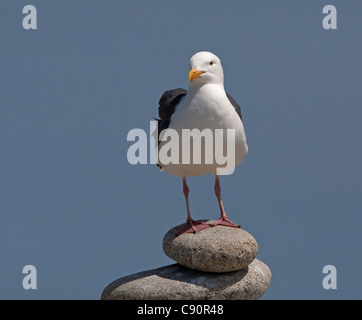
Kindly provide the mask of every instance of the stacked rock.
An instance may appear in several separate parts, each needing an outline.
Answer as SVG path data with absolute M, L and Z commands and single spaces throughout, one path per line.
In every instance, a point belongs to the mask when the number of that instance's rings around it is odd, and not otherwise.
M 243 229 L 227 227 L 218 225 L 203 230 L 195 234 L 184 234 L 180 236 L 175 235 L 180 226 L 175 227 L 168 231 L 163 240 L 163 249 L 166 255 L 179 263 L 123 277 L 113 282 L 104 289 L 101 299 L 124 300 L 182 300 L 188 299 L 197 300 L 208 300 L 212 299 L 225 300 L 255 300 L 260 298 L 268 288 L 271 278 L 271 272 L 267 265 L 257 259 L 258 246 L 256 241 L 252 235 Z M 206 222 L 212 224 L 215 221 L 211 220 Z

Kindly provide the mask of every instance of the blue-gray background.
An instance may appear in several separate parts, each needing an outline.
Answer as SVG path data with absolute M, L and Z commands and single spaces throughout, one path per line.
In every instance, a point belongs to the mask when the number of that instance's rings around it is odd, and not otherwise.
M 254 235 L 259 245 L 258 258 L 268 264 L 273 274 L 272 282 L 263 299 L 362 299 L 362 241 L 361 169 L 362 157 L 362 46 L 361 1 L 152 1 L 96 1 L 44 0 L 24 1 L 2 0 L 0 6 L 0 215 L 0 299 L 98 299 L 104 287 L 118 277 L 174 263 L 162 252 L 162 236 L 172 227 L 185 221 L 186 215 L 181 179 L 162 173 L 153 165 L 130 165 L 127 161 L 127 133 L 134 128 L 148 129 L 150 119 L 157 115 L 157 101 L 165 89 L 187 86 L 188 60 L 196 51 L 207 50 L 219 55 L 223 63 L 226 89 L 241 104 L 250 152 L 233 175 L 222 178 L 223 201 L 229 217 Z M 217 218 L 220 212 L 213 191 L 213 176 L 189 178 L 191 208 L 194 218 Z M 322 29 L 322 8 L 328 4 L 336 5 L 338 12 L 338 30 Z M 38 289 L 25 291 L 22 286 L 22 268 L 29 264 L 36 266 L 38 273 Z M 22 8 L 28 4 L 36 5 L 38 13 L 38 30 L 24 30 Z M 337 267 L 337 290 L 324 290 L 322 268 L 329 264 Z

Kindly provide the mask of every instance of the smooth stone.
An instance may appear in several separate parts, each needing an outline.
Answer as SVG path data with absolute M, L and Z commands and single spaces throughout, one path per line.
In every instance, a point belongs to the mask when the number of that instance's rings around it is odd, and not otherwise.
M 208 228 L 193 234 L 192 233 L 176 236 L 177 231 L 181 225 L 179 225 L 168 231 L 164 237 L 163 242 L 163 249 L 166 255 L 180 264 L 191 269 L 209 272 L 228 272 L 242 269 L 250 264 L 256 257 L 258 250 L 258 246 L 256 241 L 252 235 L 243 229 L 223 226 L 217 226 Z M 206 223 L 211 223 L 215 220 L 210 220 Z
M 208 273 L 192 270 L 184 267 L 178 264 L 174 264 L 167 266 L 126 276 L 114 281 L 105 288 L 101 296 L 101 300 L 257 300 L 266 292 L 271 280 L 271 272 L 267 265 L 260 261 L 255 259 L 249 266 L 241 270 L 227 273 Z

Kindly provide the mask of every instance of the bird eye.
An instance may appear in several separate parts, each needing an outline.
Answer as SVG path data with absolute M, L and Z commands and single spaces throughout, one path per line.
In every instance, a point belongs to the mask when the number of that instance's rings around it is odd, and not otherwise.
M 210 66 L 211 66 L 215 63 L 213 61 L 210 61 Z

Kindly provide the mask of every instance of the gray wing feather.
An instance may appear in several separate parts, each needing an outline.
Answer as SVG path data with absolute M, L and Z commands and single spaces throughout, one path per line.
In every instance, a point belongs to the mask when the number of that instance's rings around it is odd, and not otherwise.
M 164 92 L 159 101 L 158 113 L 160 119 L 154 119 L 158 121 L 158 137 L 160 137 L 160 134 L 163 130 L 168 128 L 170 123 L 171 117 L 181 99 L 187 94 L 187 90 L 180 88 L 169 90 Z M 159 164 L 156 165 L 160 168 L 162 167 Z M 158 144 L 161 142 L 158 140 Z
M 164 92 L 159 101 L 158 113 L 160 119 L 156 119 L 158 122 L 158 134 L 160 135 L 161 131 L 168 128 L 172 115 L 175 111 L 176 107 L 180 101 L 182 97 L 186 96 L 187 90 L 180 88 L 169 90 Z
M 233 106 L 235 109 L 235 110 L 239 116 L 242 121 L 242 119 L 241 108 L 240 107 L 234 99 L 227 93 L 226 93 L 228 98 L 230 102 Z

